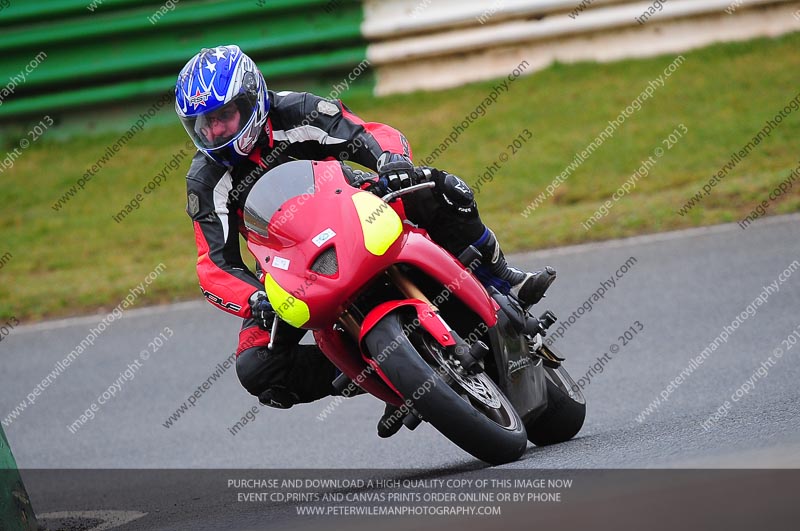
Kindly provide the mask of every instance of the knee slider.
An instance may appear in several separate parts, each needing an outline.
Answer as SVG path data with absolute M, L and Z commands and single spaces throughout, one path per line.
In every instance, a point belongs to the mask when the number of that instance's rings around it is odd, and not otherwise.
M 278 386 L 267 389 L 258 396 L 260 402 L 264 405 L 280 409 L 290 409 L 294 404 L 299 403 L 299 398 L 296 394 L 289 391 L 285 388 Z

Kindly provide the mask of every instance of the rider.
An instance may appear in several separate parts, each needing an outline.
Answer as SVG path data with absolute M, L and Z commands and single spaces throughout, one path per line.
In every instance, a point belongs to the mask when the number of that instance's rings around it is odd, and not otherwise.
M 322 98 L 309 93 L 268 90 L 264 79 L 254 62 L 235 45 L 203 49 L 186 63 L 176 82 L 176 113 L 198 149 L 187 175 L 187 212 L 192 219 L 198 252 L 197 271 L 202 292 L 211 303 L 244 319 L 237 349 L 237 374 L 244 388 L 264 404 L 283 409 L 330 395 L 337 370 L 315 345 L 299 345 L 305 332 L 280 321 L 272 348 L 268 348 L 274 315 L 258 276 L 249 270 L 241 257 L 238 234 L 247 235 L 242 216 L 245 199 L 257 179 L 270 169 L 293 159 L 325 160 L 352 160 L 379 173 L 373 185 L 380 193 L 412 185 L 413 166 L 409 144 L 401 132 L 381 123 L 366 123 L 350 111 L 341 101 Z M 493 232 L 481 222 L 470 188 L 459 178 L 433 169 L 435 187 L 403 198 L 406 218 L 429 231 L 430 238 L 456 256 L 471 244 L 483 254 L 479 277 L 504 292 L 512 291 L 527 306 L 537 303 L 556 276 L 552 267 L 530 274 L 508 266 Z M 385 438 L 396 432 L 402 423 L 378 424 L 378 434 Z M 395 412 L 394 407 L 388 405 L 382 421 Z

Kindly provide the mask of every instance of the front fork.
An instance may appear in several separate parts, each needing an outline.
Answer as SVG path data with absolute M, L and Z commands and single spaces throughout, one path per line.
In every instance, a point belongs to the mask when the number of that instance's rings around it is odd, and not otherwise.
M 450 330 L 450 334 L 455 341 L 455 345 L 442 345 L 445 349 L 454 359 L 454 364 L 468 373 L 474 373 L 483 369 L 480 363 L 489 349 L 485 343 L 479 340 L 470 345 L 453 330 L 449 326 L 445 321 L 440 319 Z M 389 276 L 395 285 L 407 298 L 420 300 L 426 304 L 431 312 L 438 316 L 439 310 L 414 283 L 395 266 L 391 266 L 388 271 Z
M 480 363 L 488 349 L 485 343 L 477 341 L 471 345 L 459 336 L 439 315 L 439 310 L 428 298 L 397 266 L 393 265 L 387 271 L 389 278 L 401 293 L 408 299 L 422 302 L 427 308 L 427 315 L 436 318 L 436 324 L 427 322 L 423 316 L 421 323 L 454 359 L 456 364 L 468 373 L 482 370 Z M 362 325 L 349 311 L 339 318 L 339 324 L 353 337 L 358 341 L 363 334 Z

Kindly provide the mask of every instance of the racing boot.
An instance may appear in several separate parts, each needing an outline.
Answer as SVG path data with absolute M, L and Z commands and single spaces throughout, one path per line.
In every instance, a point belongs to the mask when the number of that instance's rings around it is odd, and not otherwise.
M 402 408 L 387 403 L 383 415 L 379 421 L 377 427 L 378 436 L 382 438 L 386 438 L 390 437 L 399 431 L 403 424 L 403 415 L 401 411 Z
M 545 293 L 556 277 L 556 270 L 550 266 L 546 266 L 543 270 L 532 272 L 525 272 L 508 265 L 494 233 L 487 228 L 481 238 L 472 244 L 478 249 L 482 256 L 481 264 L 476 271 L 478 278 L 486 285 L 492 285 L 505 295 L 510 292 L 518 298 L 526 310 L 531 306 L 537 303 L 544 297 Z

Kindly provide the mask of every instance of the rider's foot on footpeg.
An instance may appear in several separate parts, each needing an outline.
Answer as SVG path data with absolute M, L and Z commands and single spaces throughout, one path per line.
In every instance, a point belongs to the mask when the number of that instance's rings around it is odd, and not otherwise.
M 544 296 L 546 291 L 556 278 L 556 270 L 550 266 L 546 266 L 543 270 L 529 273 L 523 281 L 512 289 L 520 300 L 525 308 L 527 308 L 539 302 Z
M 390 437 L 399 431 L 403 424 L 402 422 L 404 415 L 400 410 L 402 408 L 387 403 L 385 410 L 377 426 L 378 437 L 385 438 Z

